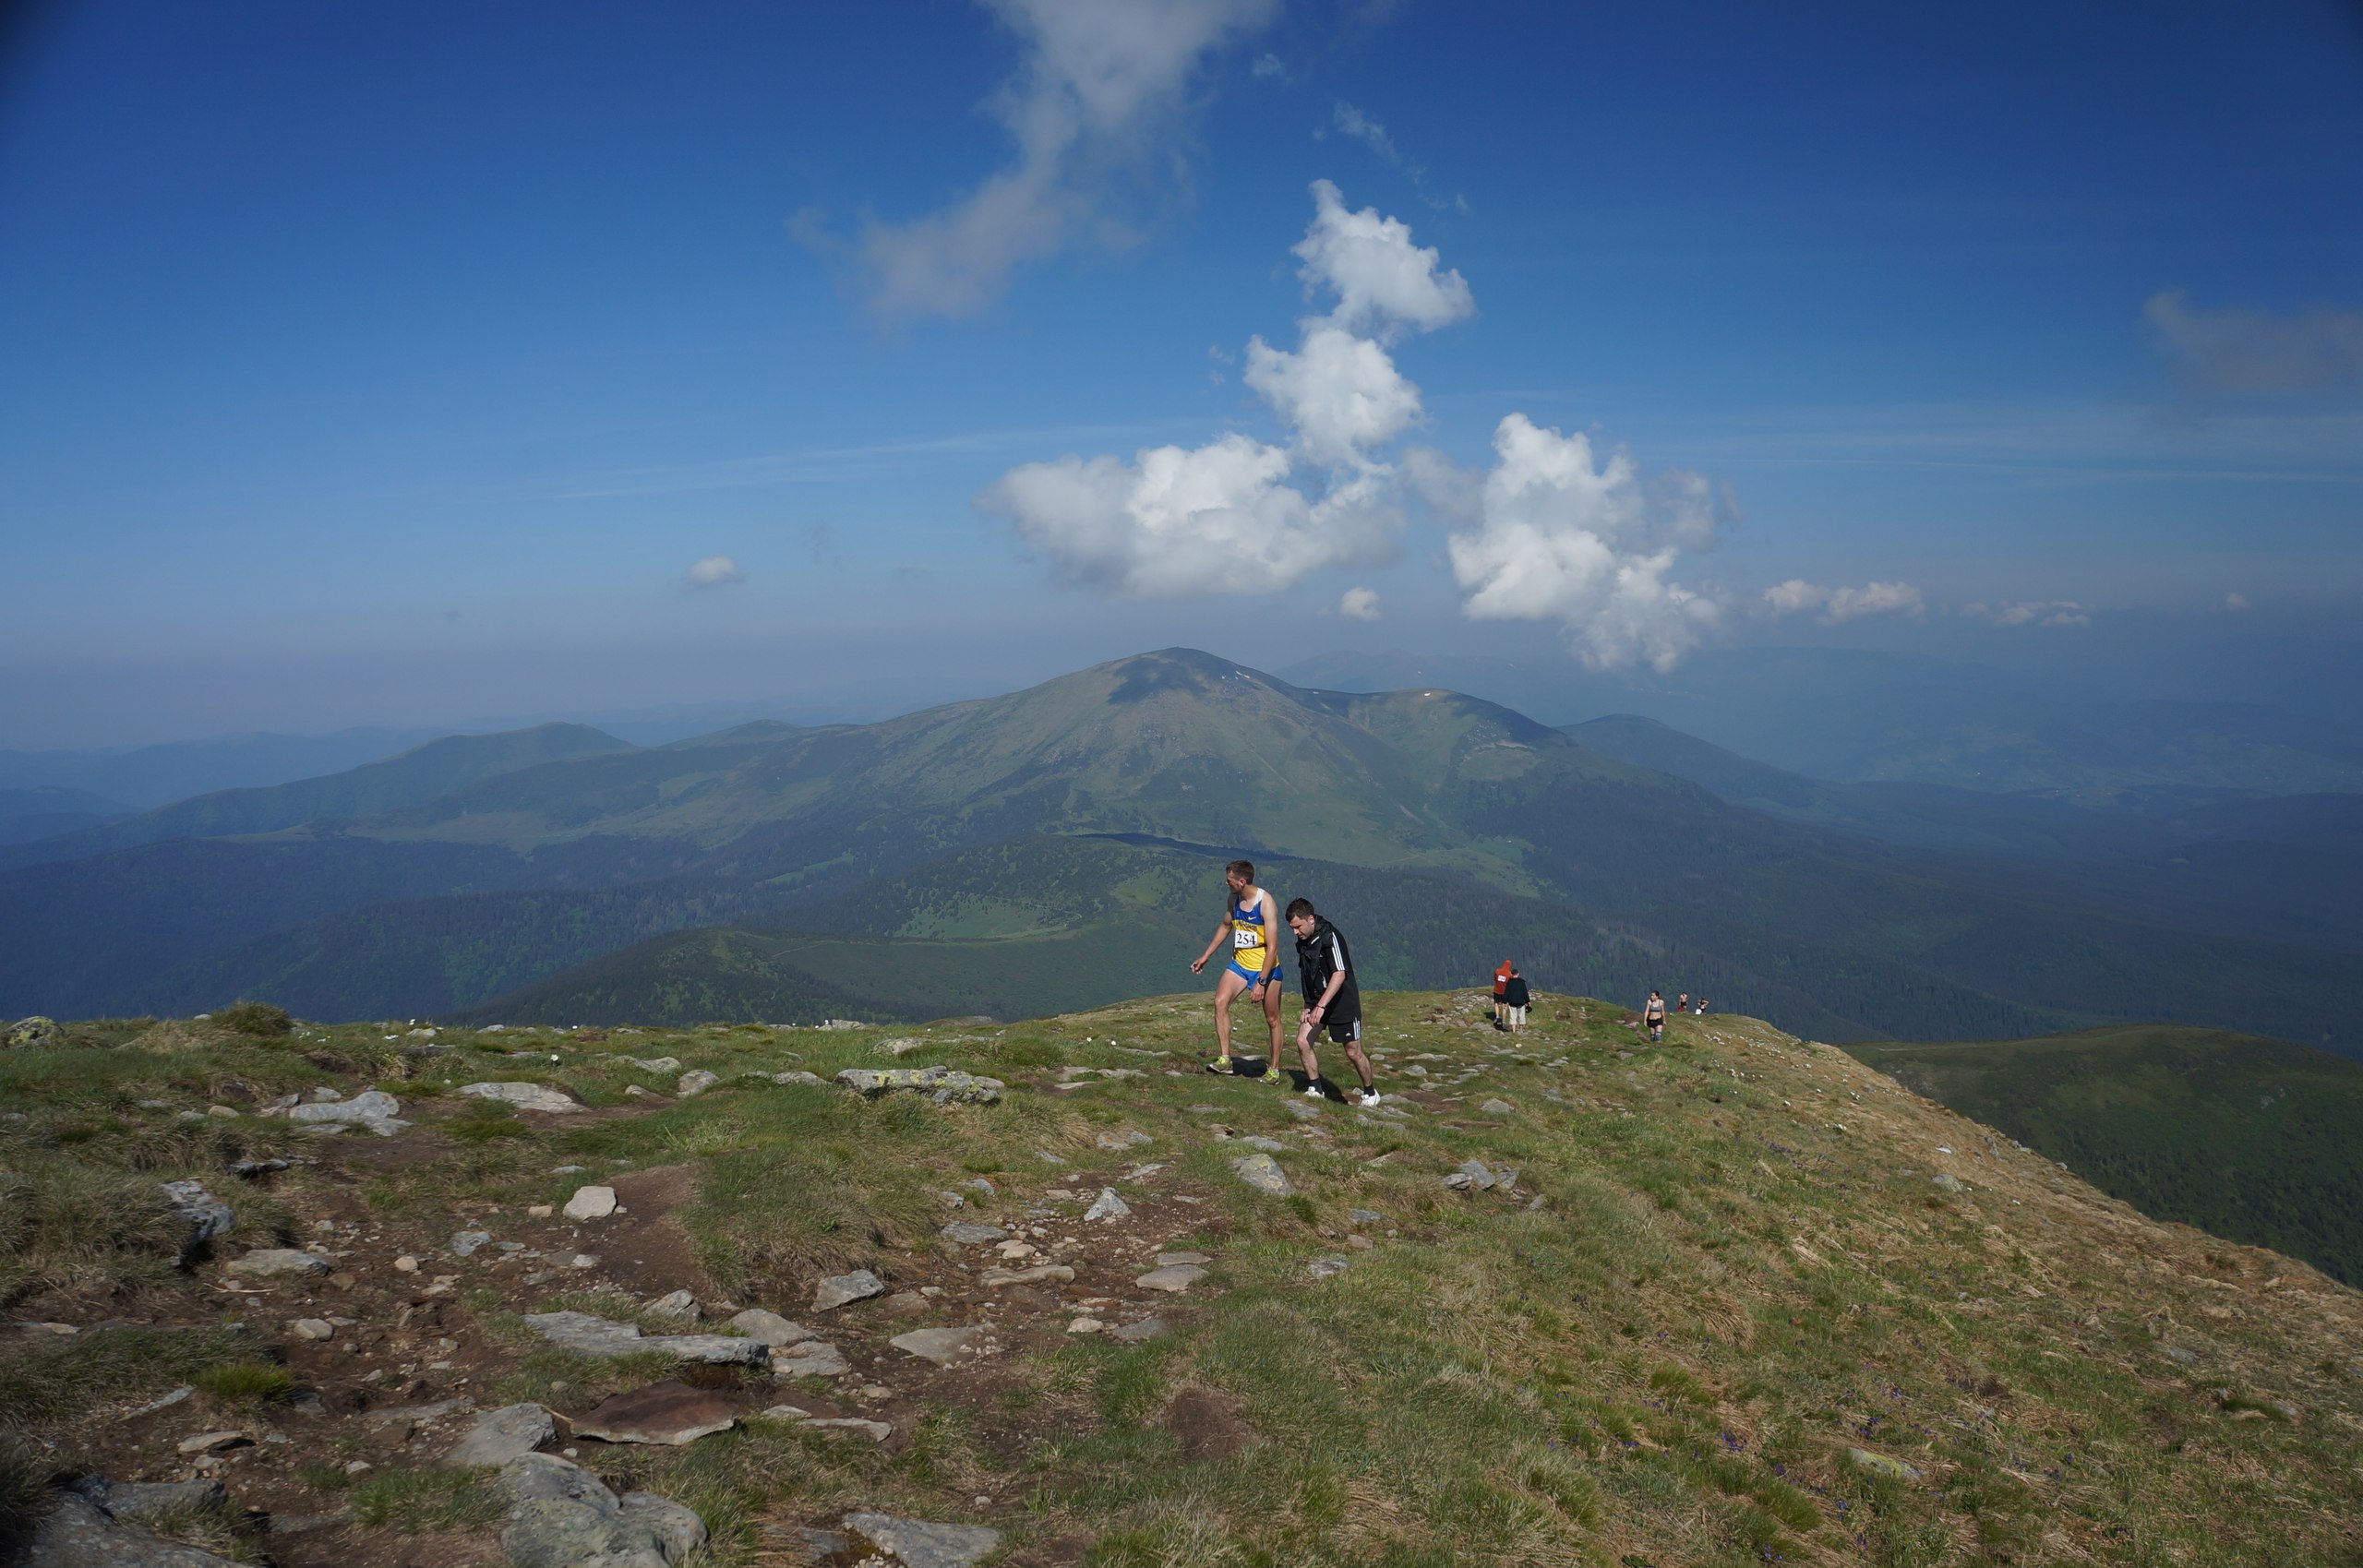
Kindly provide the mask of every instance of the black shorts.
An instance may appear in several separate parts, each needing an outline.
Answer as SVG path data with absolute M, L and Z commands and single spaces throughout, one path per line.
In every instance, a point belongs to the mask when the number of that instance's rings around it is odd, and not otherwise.
M 1361 1036 L 1361 1020 L 1358 1016 L 1346 1020 L 1325 1019 L 1324 1025 L 1333 1042 L 1342 1044 L 1358 1043 Z

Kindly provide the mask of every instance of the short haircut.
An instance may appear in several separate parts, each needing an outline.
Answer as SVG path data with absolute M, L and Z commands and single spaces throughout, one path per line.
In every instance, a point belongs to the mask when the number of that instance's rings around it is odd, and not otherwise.
M 1300 916 L 1316 917 L 1317 912 L 1310 900 L 1302 897 L 1299 897 L 1292 900 L 1288 905 L 1285 912 L 1285 918 L 1292 921 Z
M 1255 879 L 1255 865 L 1250 860 L 1237 859 L 1228 863 L 1225 868 L 1227 874 L 1235 874 L 1251 882 Z

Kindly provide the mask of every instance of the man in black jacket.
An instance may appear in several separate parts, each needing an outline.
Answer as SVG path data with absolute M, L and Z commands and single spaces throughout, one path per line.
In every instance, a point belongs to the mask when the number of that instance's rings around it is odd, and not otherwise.
M 1361 1082 L 1357 1103 L 1367 1107 L 1381 1104 L 1370 1063 L 1361 1045 L 1361 1010 L 1357 981 L 1345 939 L 1331 923 L 1318 915 L 1310 901 L 1300 897 L 1289 903 L 1285 916 L 1295 936 L 1305 1009 L 1296 1042 L 1307 1074 L 1306 1095 L 1326 1098 L 1313 1039 L 1325 1026 L 1333 1040 L 1342 1044 Z

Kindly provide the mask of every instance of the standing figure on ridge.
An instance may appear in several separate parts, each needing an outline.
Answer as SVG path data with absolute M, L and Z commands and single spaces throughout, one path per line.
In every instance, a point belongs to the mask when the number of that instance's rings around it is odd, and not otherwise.
M 1244 859 L 1229 862 L 1225 872 L 1229 896 L 1225 912 L 1204 952 L 1190 966 L 1198 975 L 1227 940 L 1232 953 L 1218 980 L 1214 1002 L 1219 1056 L 1206 1070 L 1226 1074 L 1233 1071 L 1230 1006 L 1242 992 L 1262 1006 L 1268 1024 L 1269 1045 L 1265 1071 L 1277 1079 L 1282 1042 L 1280 1013 L 1280 983 L 1282 976 L 1275 939 L 1280 923 L 1277 906 L 1270 894 L 1253 884 L 1255 867 Z
M 1309 899 L 1296 898 L 1288 907 L 1288 921 L 1294 933 L 1305 1006 L 1296 1043 L 1307 1074 L 1306 1095 L 1326 1098 L 1313 1040 L 1324 1028 L 1340 1045 L 1360 1079 L 1360 1091 L 1353 1102 L 1365 1107 L 1377 1107 L 1383 1099 L 1376 1090 L 1371 1065 L 1362 1045 L 1361 1010 L 1357 979 L 1345 939 L 1333 924 L 1320 916 Z
M 1530 1004 L 1530 988 L 1527 978 L 1512 964 L 1504 988 L 1505 1028 L 1513 1032 L 1526 1025 L 1528 1010 Z
M 1643 1023 L 1652 1042 L 1661 1040 L 1666 1016 L 1666 1005 L 1660 992 L 1653 987 L 1643 1011 Z
M 1499 1031 L 1506 1028 L 1505 1004 L 1504 999 L 1509 976 L 1513 971 L 1513 964 L 1505 957 L 1497 966 L 1493 978 L 1493 1026 Z

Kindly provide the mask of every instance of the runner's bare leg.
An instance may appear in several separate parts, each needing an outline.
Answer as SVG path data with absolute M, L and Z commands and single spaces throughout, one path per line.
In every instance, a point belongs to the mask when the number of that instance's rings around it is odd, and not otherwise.
M 1219 976 L 1214 1001 L 1215 1021 L 1220 1056 L 1228 1059 L 1231 1050 L 1231 1003 L 1248 985 L 1234 972 L 1227 966 Z

